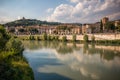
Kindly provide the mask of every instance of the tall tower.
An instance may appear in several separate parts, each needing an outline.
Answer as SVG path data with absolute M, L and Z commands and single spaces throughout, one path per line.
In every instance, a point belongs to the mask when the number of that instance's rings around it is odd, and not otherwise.
M 103 30 L 105 30 L 105 25 L 109 20 L 109 18 L 107 17 L 103 17 L 105 18 L 102 18 Z

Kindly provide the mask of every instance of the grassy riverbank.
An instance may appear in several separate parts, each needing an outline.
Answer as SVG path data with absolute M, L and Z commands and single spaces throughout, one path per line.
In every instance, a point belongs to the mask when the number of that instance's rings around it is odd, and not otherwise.
M 10 35 L 8 33 L 7 34 L 5 30 L 1 25 L 0 27 L 0 80 L 34 80 L 34 78 L 32 70 L 29 65 L 27 61 L 23 56 L 22 53 L 24 49 L 24 48 L 20 40 L 14 38 Z

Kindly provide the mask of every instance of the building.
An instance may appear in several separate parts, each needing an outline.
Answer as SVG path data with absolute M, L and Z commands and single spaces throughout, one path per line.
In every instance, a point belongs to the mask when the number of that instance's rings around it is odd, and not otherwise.
M 100 22 L 96 22 L 98 23 L 91 24 L 92 32 L 93 33 L 100 33 Z
M 109 20 L 109 18 L 108 17 L 104 17 L 103 19 L 102 17 L 102 21 L 103 25 L 107 23 Z
M 102 18 L 103 30 L 105 30 L 105 25 L 109 20 L 109 18 L 107 17 L 103 17 L 105 18 Z
M 58 26 L 57 27 L 57 31 L 58 35 L 68 35 L 77 34 L 81 34 L 82 32 L 81 26 L 80 26 L 73 24 L 63 24 Z
M 83 24 L 82 29 L 82 34 L 91 34 L 92 32 L 92 27 L 91 29 L 92 25 L 90 24 Z
M 120 20 L 118 20 L 114 22 L 115 27 L 118 27 L 116 26 L 120 25 Z

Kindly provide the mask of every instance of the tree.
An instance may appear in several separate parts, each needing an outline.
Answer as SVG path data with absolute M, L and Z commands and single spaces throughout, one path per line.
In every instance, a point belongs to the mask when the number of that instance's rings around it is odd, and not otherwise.
M 74 33 L 72 38 L 74 39 L 72 39 L 74 43 L 76 40 L 76 33 L 75 35 Z
M 113 23 L 109 22 L 108 21 L 105 25 L 105 28 L 108 30 L 106 31 L 113 30 L 114 33 L 115 29 L 115 25 Z
M 95 37 L 96 36 L 92 35 L 91 40 L 93 42 L 95 42 Z
M 100 32 L 103 32 L 103 24 L 101 19 L 100 26 Z
M 21 53 L 23 50 L 24 49 L 21 41 L 17 39 L 13 38 L 12 38 L 7 42 L 6 47 L 6 48 L 8 51 L 12 51 L 16 54 Z
M 4 48 L 6 43 L 9 39 L 10 37 L 6 32 L 3 26 L 0 26 L 0 49 L 3 49 Z
M 47 34 L 45 32 L 42 36 L 42 40 L 47 40 Z
M 120 32 L 120 26 L 119 24 L 116 28 L 116 30 Z
M 83 42 L 88 42 L 88 35 L 84 35 L 83 40 L 85 41 Z
M 32 35 L 30 35 L 29 38 L 29 40 L 35 40 L 35 37 Z
M 62 39 L 63 42 L 67 41 L 67 37 L 65 36 L 63 36 Z

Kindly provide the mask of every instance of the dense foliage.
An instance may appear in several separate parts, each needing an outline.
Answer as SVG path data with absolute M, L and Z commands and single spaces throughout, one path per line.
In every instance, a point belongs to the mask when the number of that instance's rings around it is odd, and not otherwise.
M 0 26 L 0 50 L 4 48 L 7 41 L 9 40 L 10 36 L 8 35 L 3 27 L 4 26 Z
M 112 30 L 114 33 L 115 29 L 115 25 L 111 22 L 107 22 L 105 25 L 105 29 L 107 29 L 107 31 Z
M 67 37 L 65 36 L 63 36 L 62 39 L 63 42 L 66 42 L 67 41 Z
M 23 56 L 22 57 L 22 53 L 23 49 L 24 49 L 22 44 L 21 41 L 15 38 L 11 37 L 10 36 L 1 25 L 0 28 L 0 80 L 32 80 L 34 79 L 32 70 L 29 66 L 27 62 Z

